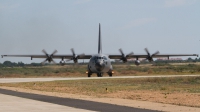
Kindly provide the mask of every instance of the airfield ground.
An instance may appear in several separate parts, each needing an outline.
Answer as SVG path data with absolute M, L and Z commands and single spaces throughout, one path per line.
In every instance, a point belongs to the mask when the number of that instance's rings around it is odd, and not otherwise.
M 0 84 L 0 86 L 6 87 L 10 87 L 21 88 L 29 90 L 36 90 L 45 92 L 66 93 L 77 95 L 83 95 L 95 97 L 100 98 L 115 98 L 135 100 L 146 101 L 156 102 L 160 103 L 171 104 L 186 106 L 196 107 L 200 107 L 200 76 L 193 77 L 189 77 L 187 76 L 185 77 L 171 77 L 165 78 L 167 77 L 157 78 L 120 78 L 114 79 L 116 78 L 108 79 L 101 79 L 69 80 L 52 81 L 44 82 L 34 82 L 12 83 L 8 83 Z
M 92 100 L 92 99 L 97 98 L 106 100 L 106 99 L 110 100 L 109 98 L 128 100 L 145 101 L 166 104 L 171 104 L 181 106 L 195 107 L 200 108 L 200 76 L 195 77 L 187 77 L 165 78 L 148 78 L 126 79 L 119 79 L 89 80 L 81 80 L 61 81 L 39 82 L 32 82 L 4 84 L 0 84 L 1 89 L 2 88 L 16 90 L 18 91 L 31 92 L 42 94 L 54 95 L 63 97 L 67 95 L 71 97 L 81 98 L 81 97 Z M 172 74 L 176 75 L 181 74 L 200 74 L 200 65 L 196 64 L 182 64 L 180 65 L 154 66 L 144 66 L 138 67 L 126 65 L 115 66 L 116 70 L 116 76 L 132 76 L 146 76 L 161 75 Z M 14 69 L 18 71 L 21 70 L 19 74 L 11 74 L 7 76 L 12 77 L 61 77 L 79 77 L 80 75 L 85 76 L 84 71 L 85 67 L 75 67 L 78 72 L 73 69 L 68 69 L 72 67 L 67 67 L 68 72 L 64 71 L 64 67 L 48 67 L 43 67 L 45 70 L 50 68 L 54 71 L 48 74 L 49 71 L 41 71 L 45 73 L 39 76 L 41 68 L 33 69 L 28 68 L 27 72 L 25 68 L 9 68 L 10 70 Z M 37 75 L 33 75 L 30 73 L 36 70 Z M 1 77 L 6 77 L 6 75 L 2 74 L 3 72 L 1 70 Z
M 60 97 L 65 98 L 69 98 L 85 100 L 90 101 L 106 103 L 110 104 L 126 106 L 136 108 L 164 111 L 175 112 L 199 112 L 200 108 L 196 107 L 186 106 L 182 106 L 184 101 L 185 102 L 189 103 L 193 102 L 194 103 L 198 103 L 199 101 L 198 102 L 199 97 L 197 96 L 195 99 L 195 95 L 190 94 L 182 94 L 183 93 L 185 93 L 184 89 L 182 93 L 181 93 L 180 92 L 176 94 L 172 93 L 169 95 L 164 94 L 164 90 L 163 93 L 156 92 L 150 91 L 143 91 L 139 90 L 140 88 L 134 92 L 130 90 L 131 91 L 123 91 L 123 84 L 121 85 L 122 87 L 120 91 L 121 92 L 115 92 L 115 94 L 111 94 L 110 89 L 111 91 L 113 87 L 114 86 L 109 84 L 110 87 L 107 92 L 106 90 L 102 91 L 102 83 L 98 84 L 99 86 L 98 90 L 99 89 L 100 91 L 95 92 L 93 87 L 89 88 L 91 89 L 86 88 L 86 90 L 82 89 L 79 89 L 83 92 L 81 92 L 74 87 L 70 89 L 75 88 L 75 90 L 65 90 L 63 87 L 64 85 L 59 82 L 63 82 L 63 79 L 65 79 L 65 81 L 64 82 L 69 81 L 73 86 L 74 84 L 70 81 L 74 82 L 74 83 L 78 81 L 78 85 L 84 87 L 85 85 L 83 83 L 79 83 L 81 82 L 79 81 L 84 79 L 87 82 L 88 82 L 88 79 L 83 78 L 49 78 L 51 79 L 43 78 L 20 78 L 22 79 L 16 78 L 7 79 L 0 79 L 0 83 L 6 82 L 3 84 L 1 84 L 0 88 L 14 91 L 9 94 L 12 94 L 15 90 L 16 92 L 31 93 L 43 95 Z M 13 106 L 13 108 L 5 108 L 7 107 L 4 103 L 11 101 L 10 103 L 14 103 L 13 101 L 8 98 L 4 96 L 4 98 L 3 99 L 7 102 L 0 102 L 0 104 L 4 109 L 1 108 L 0 110 L 12 110 L 15 108 L 21 111 L 22 110 L 17 107 Z M 28 81 L 34 81 L 37 79 L 41 81 L 44 80 L 44 81 L 48 80 L 51 82 L 43 82 L 20 83 L 15 83 L 9 84 L 7 80 L 10 82 Z M 25 105 L 27 105 L 27 107 L 33 108 L 33 106 L 30 106 L 31 102 L 29 103 L 23 99 L 21 100 L 18 98 L 19 99 L 21 104 Z M 179 104 L 172 105 L 170 104 L 165 104 L 170 102 L 174 102 L 175 99 Z M 107 78 L 100 78 L 102 79 L 97 79 L 99 80 L 105 84 L 105 80 L 107 82 Z M 149 99 L 153 99 L 159 99 L 163 102 L 161 103 L 155 103 L 158 101 L 153 100 L 149 100 Z M 140 99 L 136 99 L 136 100 L 127 96 L 135 96 Z M 183 78 L 187 81 L 189 77 L 191 78 L 194 76 L 190 75 L 187 79 Z M 59 85 L 55 86 L 55 82 L 60 84 L 62 85 Z M 25 112 L 28 108 L 22 108 Z M 119 90 L 120 88 L 116 86 L 117 88 L 114 90 Z M 54 81 L 52 82 L 49 80 L 55 80 L 54 79 L 59 81 Z M 87 91 L 91 92 L 92 93 L 88 95 Z M 144 100 L 143 100 L 141 97 L 148 98 Z M 131 87 L 125 83 L 125 85 L 127 85 L 129 89 Z M 95 80 L 93 79 L 89 79 L 93 82 Z M 99 83 L 96 78 L 95 82 Z M 23 101 L 28 103 L 24 104 L 23 104 Z M 41 105 L 45 105 L 41 101 Z M 186 77 L 184 76 L 179 76 L 179 78 L 182 77 Z M 124 83 L 124 81 L 122 78 L 122 83 Z M 138 84 L 137 80 L 135 84 Z M 70 83 L 66 83 L 67 86 Z M 61 86 L 60 90 L 58 86 Z M 45 90 L 41 90 L 45 88 L 47 89 Z M 191 88 L 192 91 L 195 88 Z M 166 100 L 170 100 L 167 103 Z M 108 81 L 111 82 L 115 85 L 112 81 Z M 97 93 L 95 96 L 94 92 Z M 80 79 L 78 80 L 73 80 L 75 79 Z M 89 84 L 88 83 L 86 83 L 87 86 Z M 33 89 L 35 87 L 38 89 Z M 177 87 L 180 84 L 178 83 Z M 181 90 L 181 87 L 178 89 Z M 174 96 L 174 98 L 170 97 Z M 35 109 L 33 110 L 37 110 L 39 109 Z M 198 80 L 198 77 L 194 77 L 197 78 Z M 191 95 L 188 97 L 186 96 Z M 67 106 L 65 109 L 68 108 Z M 126 78 L 129 79 L 129 77 Z M 96 86 L 96 84 L 93 85 Z M 30 87 L 32 88 L 27 88 Z

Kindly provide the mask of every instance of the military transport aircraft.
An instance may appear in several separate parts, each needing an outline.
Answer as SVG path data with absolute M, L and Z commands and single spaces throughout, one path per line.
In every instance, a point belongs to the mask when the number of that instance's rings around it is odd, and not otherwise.
M 49 54 L 44 50 L 41 51 L 46 55 L 2 55 L 2 59 L 4 57 L 30 57 L 32 61 L 33 58 L 47 58 L 41 63 L 45 63 L 46 61 L 56 63 L 53 59 L 53 58 L 57 59 L 61 59 L 60 64 L 64 66 L 65 62 L 72 60 L 76 63 L 78 62 L 78 59 L 89 59 L 88 69 L 86 72 L 88 75 L 89 78 L 92 74 L 92 73 L 96 73 L 98 77 L 102 77 L 103 75 L 103 73 L 107 73 L 110 77 L 114 74 L 113 68 L 111 64 L 111 60 L 109 59 L 119 59 L 123 61 L 123 62 L 127 62 L 127 59 L 134 58 L 136 58 L 135 65 L 139 65 L 140 63 L 141 62 L 137 59 L 140 58 L 146 58 L 149 62 L 153 61 L 153 58 L 156 57 L 168 57 L 168 58 L 172 56 L 199 56 L 196 54 L 159 54 L 159 51 L 155 52 L 154 54 L 150 54 L 147 48 L 145 48 L 145 50 L 147 54 L 135 54 L 132 52 L 128 54 L 124 54 L 121 48 L 119 51 L 122 54 L 120 55 L 110 55 L 102 54 L 102 50 L 101 35 L 101 27 L 99 23 L 99 28 L 98 47 L 98 54 L 92 55 L 85 55 L 84 53 L 82 54 L 76 55 L 73 48 L 71 49 L 72 55 L 56 55 L 57 51 L 56 49 L 52 54 Z M 64 60 L 65 59 L 67 60 Z

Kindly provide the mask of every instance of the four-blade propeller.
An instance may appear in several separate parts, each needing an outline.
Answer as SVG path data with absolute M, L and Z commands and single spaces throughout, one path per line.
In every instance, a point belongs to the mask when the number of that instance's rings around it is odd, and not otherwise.
M 144 59 L 149 61 L 149 62 L 153 61 L 153 56 L 157 55 L 158 53 L 159 55 L 159 51 L 157 51 L 151 55 L 148 50 L 147 48 L 143 49 L 146 51 L 147 55 L 146 59 Z
M 44 64 L 47 60 L 50 64 L 50 62 L 56 63 L 53 59 L 53 55 L 57 53 L 57 50 L 53 50 L 55 51 L 50 55 L 43 49 L 42 51 L 46 56 L 47 58 L 41 63 Z
M 70 59 L 66 60 L 66 62 L 73 60 L 75 64 L 76 63 L 78 62 L 78 58 L 80 58 L 86 55 L 84 53 L 77 55 L 75 53 L 74 49 L 72 47 L 71 50 L 73 57 Z
M 122 49 L 120 47 L 119 52 L 121 53 L 121 57 L 120 61 L 121 59 L 124 63 L 127 62 L 127 58 L 133 55 L 135 53 L 131 52 L 130 53 L 126 55 L 124 54 Z

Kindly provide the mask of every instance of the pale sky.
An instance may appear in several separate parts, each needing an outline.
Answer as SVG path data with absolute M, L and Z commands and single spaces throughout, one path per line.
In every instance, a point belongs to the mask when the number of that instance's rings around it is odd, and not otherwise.
M 71 54 L 70 48 L 74 48 L 77 54 L 85 53 L 86 54 L 96 54 L 98 49 L 97 45 L 98 37 L 98 26 L 101 22 L 102 42 L 103 53 L 108 54 L 119 54 L 118 48 L 122 48 L 125 53 L 129 53 L 132 51 L 136 54 L 145 54 L 144 48 L 147 47 L 152 54 L 159 49 L 160 54 L 172 53 L 175 54 L 183 54 L 194 53 L 199 54 L 200 42 L 200 0 L 0 0 L 0 55 L 7 54 L 43 54 L 41 49 L 45 49 L 48 53 L 52 53 L 55 49 L 58 50 L 58 54 Z M 30 58 L 7 58 L 5 57 L 0 59 L 1 64 L 6 60 L 17 62 L 22 61 L 26 63 L 35 62 L 40 62 L 45 59 L 36 59 L 30 60 Z M 55 60 L 58 62 L 61 60 Z

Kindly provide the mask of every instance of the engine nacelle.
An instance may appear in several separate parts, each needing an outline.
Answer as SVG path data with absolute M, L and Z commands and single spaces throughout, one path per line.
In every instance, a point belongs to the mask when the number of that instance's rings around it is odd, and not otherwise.
M 123 63 L 126 63 L 128 61 L 126 60 L 122 60 Z
M 135 60 L 135 65 L 139 66 L 140 65 L 140 61 L 139 60 Z
M 61 60 L 60 63 L 60 65 L 64 66 L 65 65 L 65 61 Z
M 122 62 L 125 63 L 127 62 L 127 58 L 126 57 L 122 57 L 124 58 L 121 58 Z

